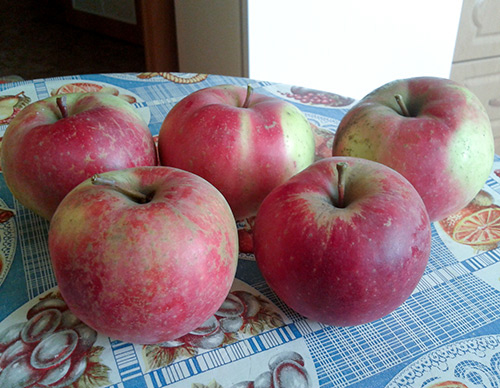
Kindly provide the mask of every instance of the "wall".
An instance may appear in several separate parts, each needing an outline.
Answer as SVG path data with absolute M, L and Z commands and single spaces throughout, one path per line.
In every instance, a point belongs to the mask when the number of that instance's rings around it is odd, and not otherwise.
M 175 14 L 179 67 L 181 72 L 207 73 L 237 76 L 243 76 L 247 74 L 247 48 L 246 44 L 247 38 L 246 20 L 247 0 L 175 0 Z
M 135 9 L 135 0 L 72 0 L 72 5 L 75 10 L 89 13 L 131 24 L 137 24 L 137 19 Z

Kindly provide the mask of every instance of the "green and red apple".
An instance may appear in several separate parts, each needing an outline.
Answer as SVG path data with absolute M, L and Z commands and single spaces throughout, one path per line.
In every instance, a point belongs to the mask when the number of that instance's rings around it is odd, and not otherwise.
M 417 77 L 397 80 L 384 85 L 370 93 L 351 108 L 341 121 L 335 135 L 332 156 L 350 156 L 364 158 L 382 163 L 398 171 L 412 183 L 422 197 L 428 211 L 431 221 L 438 221 L 465 207 L 482 188 L 492 169 L 494 154 L 494 142 L 489 118 L 479 99 L 465 86 L 448 79 L 432 77 Z
M 219 189 L 228 201 L 236 218 L 240 220 L 255 215 L 261 202 L 272 189 L 309 165 L 314 161 L 315 149 L 314 137 L 310 124 L 302 112 L 292 104 L 278 98 L 251 92 L 251 88 L 246 89 L 236 85 L 220 85 L 199 90 L 187 96 L 174 106 L 167 115 L 160 129 L 158 144 L 161 165 L 177 167 L 194 173 L 206 179 Z
M 154 166 L 132 168 L 99 174 L 78 185 L 62 200 L 50 222 L 49 237 L 49 251 L 60 292 L 72 312 L 86 324 L 103 334 L 119 340 L 141 344 L 154 344 L 176 339 L 198 328 L 217 311 L 227 296 L 234 279 L 238 256 L 238 240 L 235 220 L 227 202 L 220 192 L 204 179 L 189 172 L 168 167 Z
M 257 214 L 254 227 L 254 251 L 257 264 L 267 283 L 289 307 L 306 317 L 328 325 L 347 326 L 362 324 L 384 317 L 405 302 L 417 285 L 422 276 L 430 255 L 431 229 L 428 215 L 424 203 L 416 190 L 403 176 L 387 166 L 366 159 L 347 157 L 329 157 L 318 161 L 273 190 L 264 200 Z
M 4 176 L 10 190 L 20 203 L 46 219 L 50 219 L 61 201 L 68 192 L 81 182 L 95 174 L 107 171 L 142 166 L 157 165 L 157 153 L 150 130 L 136 109 L 124 100 L 107 93 L 75 93 L 51 97 L 32 103 L 21 111 L 9 124 L 2 141 L 1 163 Z

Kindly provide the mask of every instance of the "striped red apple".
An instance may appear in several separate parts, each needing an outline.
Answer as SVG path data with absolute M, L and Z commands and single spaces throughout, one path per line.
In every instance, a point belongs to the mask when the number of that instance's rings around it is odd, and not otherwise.
M 76 93 L 50 97 L 33 103 L 22 110 L 9 124 L 2 141 L 1 163 L 5 180 L 13 195 L 25 206 L 46 219 L 50 219 L 61 201 L 68 192 L 80 183 L 94 174 L 112 170 L 157 164 L 156 149 L 149 128 L 135 108 L 120 98 L 106 93 Z
M 349 326 L 371 322 L 392 312 L 410 296 L 422 276 L 430 255 L 431 227 L 423 201 L 415 189 L 401 174 L 382 164 L 360 158 L 344 157 L 329 157 L 316 162 L 273 190 L 263 202 L 256 217 L 254 229 L 254 251 L 258 266 L 268 284 L 288 306 L 306 317 L 328 325 Z
M 438 221 L 465 207 L 483 187 L 492 169 L 494 153 L 494 142 L 489 118 L 479 99 L 465 86 L 448 79 L 432 77 L 415 77 L 415 78 L 396 80 L 380 87 L 366 96 L 346 114 L 340 123 L 334 139 L 332 155 L 361 157 L 382 163 L 398 171 L 412 183 L 422 197 L 428 211 L 431 221 Z
M 292 104 L 275 97 L 251 92 L 251 88 L 246 89 L 240 86 L 230 85 L 220 85 L 199 90 L 187 96 L 174 106 L 165 118 L 159 133 L 158 145 L 161 164 L 180 168 L 194 173 L 204 178 L 217 187 L 229 202 L 236 219 L 240 220 L 255 215 L 261 202 L 272 189 L 309 165 L 314 161 L 315 147 L 313 132 L 309 123 L 302 112 Z
M 104 335 L 124 341 L 142 344 L 151 344 L 174 340 L 198 328 L 217 311 L 227 296 L 234 279 L 238 255 L 238 241 L 235 221 L 229 206 L 219 191 L 199 176 L 182 170 L 159 166 L 126 169 L 103 173 L 86 180 L 71 191 L 60 204 L 51 220 L 49 232 L 49 251 L 60 292 L 72 312 L 85 323 Z

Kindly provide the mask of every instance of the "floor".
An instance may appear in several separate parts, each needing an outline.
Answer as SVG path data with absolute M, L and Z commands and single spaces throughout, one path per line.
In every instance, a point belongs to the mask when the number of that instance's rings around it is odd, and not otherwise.
M 25 79 L 34 79 L 76 74 L 102 73 L 113 72 L 138 72 L 145 71 L 144 47 L 71 26 L 54 17 L 53 11 L 44 6 L 49 2 L 41 2 L 37 0 L 0 0 L 0 8 L 2 12 L 0 27 L 0 76 L 17 75 Z

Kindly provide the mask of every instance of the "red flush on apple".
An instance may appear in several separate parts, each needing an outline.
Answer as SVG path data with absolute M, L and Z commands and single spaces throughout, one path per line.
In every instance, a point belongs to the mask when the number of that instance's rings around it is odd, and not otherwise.
M 361 157 L 382 163 L 398 171 L 412 183 L 422 197 L 428 211 L 431 221 L 438 221 L 460 210 L 468 204 L 483 187 L 492 169 L 494 154 L 494 142 L 489 118 L 479 99 L 466 87 L 448 79 L 429 77 L 418 77 L 407 79 L 397 80 L 384 85 L 367 95 L 344 116 L 335 135 L 332 155 Z
M 293 105 L 275 97 L 254 93 L 249 89 L 233 85 L 221 85 L 200 90 L 190 94 L 173 107 L 166 117 L 159 133 L 158 145 L 161 164 L 176 167 L 192 172 L 205 178 L 221 191 L 230 205 L 237 220 L 255 215 L 260 204 L 264 198 L 272 189 L 309 165 L 314 161 L 315 146 L 313 133 L 309 123 L 301 111 Z
M 199 327 L 217 311 L 227 296 L 234 279 L 238 255 L 238 243 L 236 223 L 229 206 L 221 193 L 205 180 L 189 172 L 167 167 L 156 166 L 134 168 L 103 173 L 85 181 L 72 190 L 63 200 L 51 220 L 49 232 L 49 250 L 55 274 L 62 296 L 73 313 L 84 322 L 102 334 L 124 341 L 143 344 L 159 343 L 176 339 Z
M 339 326 L 349 326 L 371 322 L 392 312 L 410 296 L 421 278 L 430 255 L 431 233 L 429 219 L 423 201 L 415 189 L 402 175 L 382 164 L 358 158 L 344 157 L 330 157 L 316 162 L 273 190 L 263 202 L 256 217 L 254 229 L 254 248 L 257 264 L 268 284 L 288 306 L 304 316 L 322 323 Z
M 25 108 L 11 121 L 3 137 L 1 159 L 2 169 L 7 185 L 15 197 L 25 206 L 46 219 L 50 219 L 64 196 L 77 185 L 94 174 L 112 170 L 157 164 L 157 154 L 151 133 L 148 127 L 135 108 L 120 98 L 106 93 L 77 93 L 51 97 L 33 103 Z

